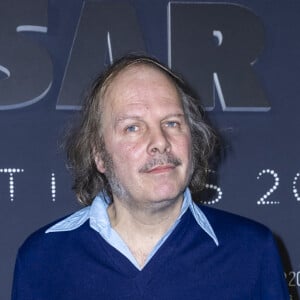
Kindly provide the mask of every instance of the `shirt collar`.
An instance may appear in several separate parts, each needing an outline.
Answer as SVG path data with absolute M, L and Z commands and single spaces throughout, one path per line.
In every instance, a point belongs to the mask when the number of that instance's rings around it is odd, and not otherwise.
M 88 220 L 91 227 L 102 235 L 106 240 L 110 240 L 111 236 L 113 233 L 109 218 L 107 212 L 107 208 L 109 204 L 106 197 L 101 193 L 93 200 L 92 205 L 84 208 L 76 212 L 70 216 L 47 229 L 46 233 L 54 232 L 69 231 L 76 229 Z M 213 240 L 218 247 L 219 243 L 218 240 L 208 220 L 202 211 L 199 206 L 194 203 L 191 196 L 190 190 L 187 188 L 184 193 L 184 198 L 180 214 L 176 221 L 177 223 L 181 218 L 182 216 L 189 208 L 197 223 Z

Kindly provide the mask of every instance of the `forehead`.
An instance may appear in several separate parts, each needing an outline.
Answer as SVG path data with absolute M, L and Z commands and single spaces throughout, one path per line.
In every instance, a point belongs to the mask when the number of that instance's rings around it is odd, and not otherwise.
M 144 64 L 135 65 L 129 66 L 122 70 L 112 78 L 110 80 L 104 90 L 102 99 L 104 107 L 105 108 L 112 106 L 115 111 L 119 108 L 128 104 L 135 104 L 154 105 L 167 103 L 172 106 L 173 105 L 181 106 L 180 96 L 175 84 L 170 77 L 162 70 L 150 65 Z

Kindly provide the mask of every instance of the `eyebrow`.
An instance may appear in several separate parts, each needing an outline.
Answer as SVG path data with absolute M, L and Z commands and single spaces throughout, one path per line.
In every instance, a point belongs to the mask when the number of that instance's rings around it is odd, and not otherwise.
M 134 120 L 139 121 L 143 120 L 143 117 L 136 115 L 125 114 L 116 118 L 115 122 L 114 123 L 114 127 L 118 126 L 121 123 L 127 120 Z M 183 112 L 177 113 L 172 113 L 165 116 L 164 117 L 162 120 L 162 121 L 173 117 L 182 118 L 186 119 L 185 118 L 185 114 Z
M 126 115 L 122 115 L 116 118 L 115 123 L 119 123 L 126 120 L 131 119 L 141 119 L 141 116 L 135 115 L 128 115 L 124 114 Z
M 144 119 L 141 116 L 137 115 L 124 114 L 126 115 L 122 115 L 117 118 L 116 119 L 115 123 L 118 123 L 128 119 L 135 119 L 139 120 Z M 167 115 L 162 119 L 167 119 L 173 117 L 185 117 L 185 114 L 183 113 L 172 113 Z
M 185 114 L 183 112 L 181 113 L 174 113 L 176 114 L 173 113 L 168 115 L 163 119 L 167 119 L 173 117 L 178 117 L 183 118 L 181 117 L 185 118 Z
M 130 115 L 124 114 L 126 115 L 122 115 L 116 118 L 114 122 L 114 127 L 116 127 L 121 123 L 127 120 L 141 120 L 141 117 L 136 115 Z

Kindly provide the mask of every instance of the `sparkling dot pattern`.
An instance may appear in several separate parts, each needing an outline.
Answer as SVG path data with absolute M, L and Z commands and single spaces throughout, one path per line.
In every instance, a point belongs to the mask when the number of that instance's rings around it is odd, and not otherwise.
M 223 193 L 220 187 L 217 186 L 212 184 L 206 184 L 205 187 L 207 189 L 211 189 L 216 190 L 218 194 L 216 198 L 210 201 L 203 201 L 204 204 L 206 204 L 210 205 L 218 203 L 222 198 L 222 195 Z
M 294 196 L 298 202 L 299 200 L 300 202 L 300 197 L 298 191 L 296 187 L 297 182 L 300 175 L 300 173 L 296 173 L 296 174 L 293 180 L 293 184 L 292 189 Z
M 56 200 L 56 184 L 55 173 L 52 173 L 51 176 L 51 198 L 54 203 Z
M 273 201 L 267 200 L 274 191 L 278 188 L 280 180 L 279 179 L 278 172 L 277 174 L 274 170 L 268 169 L 264 169 L 258 174 L 257 179 L 258 180 L 263 176 L 266 174 L 272 175 L 274 179 L 274 183 L 273 185 L 257 202 L 258 205 L 271 205 L 278 204 L 281 202 L 277 201 Z
M 17 173 L 23 173 L 24 171 L 24 169 L 14 168 L 1 168 L 0 171 L 0 173 L 8 173 L 9 175 L 9 189 L 10 201 L 12 201 L 13 203 L 15 196 L 15 191 L 14 178 L 14 174 Z

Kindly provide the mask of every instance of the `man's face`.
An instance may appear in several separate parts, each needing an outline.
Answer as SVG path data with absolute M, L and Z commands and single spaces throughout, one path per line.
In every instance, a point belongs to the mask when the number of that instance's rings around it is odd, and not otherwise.
M 188 184 L 192 172 L 191 145 L 191 137 L 189 127 L 186 122 L 181 102 L 177 90 L 171 81 L 161 71 L 149 66 L 139 65 L 129 67 L 118 74 L 109 85 L 104 96 L 102 120 L 103 136 L 105 144 L 105 153 L 98 154 L 95 159 L 98 170 L 106 175 L 112 188 L 113 197 L 130 204 L 147 206 L 160 203 L 162 206 L 172 200 L 177 200 L 182 196 L 182 192 Z

